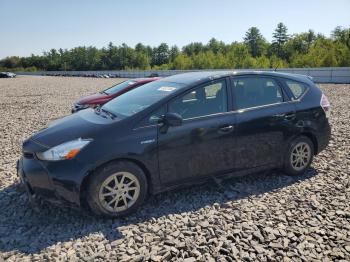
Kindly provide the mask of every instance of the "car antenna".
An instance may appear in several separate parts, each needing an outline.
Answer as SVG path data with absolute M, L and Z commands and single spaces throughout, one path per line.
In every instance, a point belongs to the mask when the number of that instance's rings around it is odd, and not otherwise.
M 275 73 L 277 71 L 278 65 L 277 63 L 277 65 L 274 69 Z

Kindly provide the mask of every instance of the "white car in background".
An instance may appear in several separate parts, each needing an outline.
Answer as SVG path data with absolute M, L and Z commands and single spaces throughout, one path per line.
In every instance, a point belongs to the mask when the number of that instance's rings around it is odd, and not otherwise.
M 0 72 L 0 78 L 12 78 L 16 77 L 16 74 L 9 72 Z

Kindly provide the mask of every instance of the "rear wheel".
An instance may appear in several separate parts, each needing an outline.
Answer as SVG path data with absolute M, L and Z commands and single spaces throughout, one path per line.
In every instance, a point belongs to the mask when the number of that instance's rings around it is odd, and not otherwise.
M 136 165 L 130 162 L 122 161 L 118 162 L 112 163 L 97 171 L 92 177 L 88 186 L 87 193 L 87 200 L 91 209 L 95 214 L 114 217 L 126 215 L 136 210 L 144 200 L 147 194 L 147 181 L 144 172 Z
M 314 146 L 311 140 L 304 136 L 302 136 L 297 138 L 290 143 L 289 149 L 285 157 L 285 163 L 284 168 L 285 172 L 291 175 L 299 175 L 303 174 L 310 165 L 313 159 L 314 153 Z

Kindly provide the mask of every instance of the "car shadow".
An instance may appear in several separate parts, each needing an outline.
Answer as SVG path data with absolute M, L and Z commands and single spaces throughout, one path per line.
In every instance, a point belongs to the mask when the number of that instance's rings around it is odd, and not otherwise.
M 272 192 L 318 175 L 316 169 L 310 168 L 306 173 L 300 176 L 290 177 L 278 171 L 274 171 L 229 179 L 220 185 L 213 183 L 207 183 L 202 185 L 190 187 L 176 190 L 149 197 L 148 199 L 137 212 L 124 218 L 106 219 L 96 217 L 84 211 L 78 211 L 70 209 L 61 209 L 46 204 L 40 207 L 40 212 L 36 212 L 30 207 L 27 197 L 18 185 L 12 185 L 0 191 L 0 205 L 1 209 L 0 220 L 0 252 L 22 252 L 28 254 L 34 254 L 55 244 L 78 239 L 93 233 L 101 233 L 110 241 L 124 238 L 123 234 L 119 231 L 120 227 L 144 222 L 164 216 L 186 212 L 196 211 L 206 206 L 216 204 L 224 207 L 230 202 L 262 194 L 266 192 Z

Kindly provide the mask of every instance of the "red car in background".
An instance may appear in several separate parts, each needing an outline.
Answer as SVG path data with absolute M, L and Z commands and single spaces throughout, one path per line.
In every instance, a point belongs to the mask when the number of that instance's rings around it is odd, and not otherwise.
M 91 107 L 93 108 L 99 105 L 102 105 L 114 98 L 122 94 L 131 90 L 147 83 L 152 82 L 159 79 L 159 77 L 152 77 L 148 78 L 144 78 L 132 79 L 125 81 L 106 89 L 102 92 L 87 96 L 81 98 L 74 103 L 72 107 L 72 114 L 80 110 L 85 109 Z

